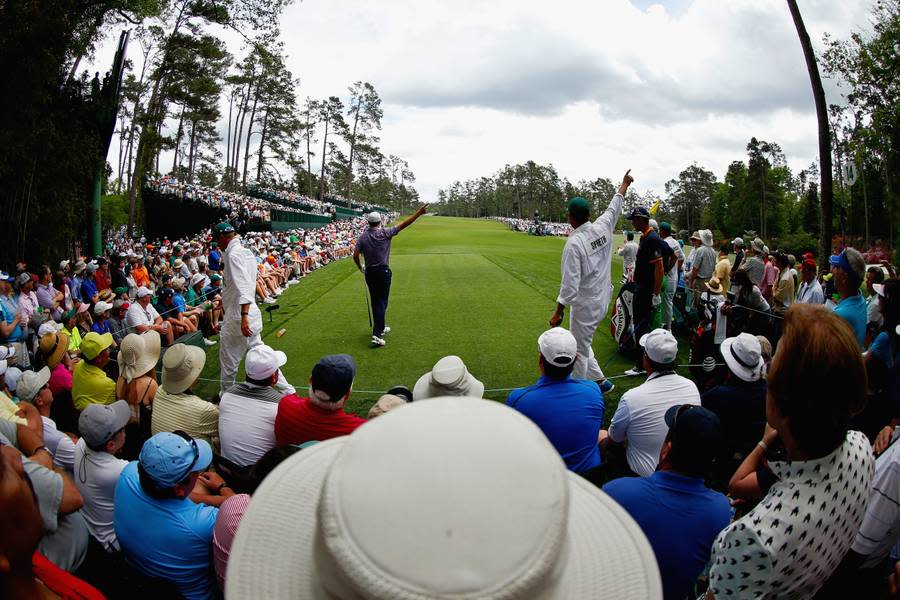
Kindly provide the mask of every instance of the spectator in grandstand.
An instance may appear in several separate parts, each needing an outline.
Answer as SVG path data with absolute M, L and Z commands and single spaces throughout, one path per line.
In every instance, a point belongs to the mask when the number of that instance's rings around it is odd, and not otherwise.
M 413 588 L 423 597 L 490 596 L 502 589 L 511 597 L 563 597 L 575 590 L 603 591 L 623 600 L 661 598 L 662 592 L 650 546 L 630 518 L 607 497 L 564 468 L 552 446 L 531 422 L 497 403 L 461 398 L 417 403 L 379 418 L 347 437 L 306 448 L 283 463 L 254 494 L 249 511 L 244 516 L 229 558 L 226 595 L 237 598 L 251 596 L 268 580 L 285 583 L 274 593 L 274 599 L 322 596 L 328 588 L 335 597 L 369 596 L 398 597 Z M 364 576 L 358 573 L 359 559 L 343 552 L 350 542 L 378 559 Z M 590 579 L 580 566 L 594 565 L 601 560 L 604 575 Z M 292 506 L 293 518 L 287 519 L 274 506 Z M 281 541 L 280 551 L 273 554 L 269 542 L 274 536 Z M 324 491 L 327 476 L 329 490 L 340 490 L 340 502 Z M 440 463 L 440 477 L 421 467 Z M 329 543 L 315 544 L 327 527 Z M 617 543 L 596 546 L 598 535 Z M 330 565 L 327 584 L 321 577 L 324 563 Z M 620 577 L 628 564 L 634 576 Z M 424 502 L 420 491 L 428 489 L 428 499 Z M 457 501 L 462 492 L 467 501 Z
M 89 263 L 85 266 L 84 277 L 81 283 L 81 298 L 82 302 L 92 305 L 99 300 L 99 291 L 96 279 L 97 264 Z
M 126 312 L 125 323 L 129 331 L 140 333 L 150 330 L 155 331 L 166 340 L 166 345 L 171 345 L 174 340 L 173 328 L 170 323 L 164 320 L 151 303 L 153 294 L 147 287 L 141 287 L 137 290 L 135 303 L 130 305 Z
M 215 240 L 209 243 L 210 249 L 207 257 L 208 259 L 208 265 L 210 272 L 217 273 L 221 271 L 221 254 L 219 251 L 218 244 Z
M 817 270 L 817 266 L 814 259 L 810 258 L 805 258 L 801 264 L 800 278 L 801 282 L 797 294 L 796 303 L 801 304 L 824 304 L 825 298 L 821 285 L 816 277 Z
M 306 398 L 294 394 L 288 395 L 281 399 L 275 420 L 275 440 L 279 446 L 289 444 L 301 444 L 311 441 L 323 441 L 351 433 L 367 420 L 346 412 L 342 409 L 351 394 L 357 368 L 352 357 L 345 354 L 324 356 L 314 367 L 310 377 L 310 397 Z
M 622 256 L 623 268 L 622 283 L 632 280 L 638 247 L 638 244 L 634 242 L 634 232 L 629 230 L 626 234 L 626 241 L 624 245 L 617 250 L 617 255 Z
M 782 315 L 789 309 L 793 302 L 795 294 L 794 279 L 790 269 L 787 255 L 781 252 L 777 252 L 772 258 L 778 271 L 778 275 L 776 281 L 772 294 L 773 304 L 773 312 L 777 315 Z
M 129 462 L 115 456 L 123 448 L 126 438 L 125 427 L 132 413 L 124 400 L 119 400 L 109 405 L 90 405 L 80 414 L 78 426 L 82 436 L 74 448 L 75 475 L 74 482 L 84 501 L 82 512 L 91 534 L 107 553 L 120 550 L 113 523 L 115 487 L 122 471 Z
M 44 445 L 52 455 L 54 466 L 65 469 L 70 475 L 73 470 L 74 444 L 71 438 L 66 434 L 58 430 L 56 422 L 51 418 L 51 407 L 54 398 L 48 384 L 51 375 L 49 367 L 45 367 L 38 371 L 24 371 L 16 387 L 16 394 L 20 403 L 27 402 L 33 405 L 39 414 L 42 422 L 42 430 Z
M 568 469 L 599 485 L 602 481 L 601 472 L 601 459 L 597 442 L 599 433 L 603 423 L 604 407 L 604 396 L 594 383 L 570 377 L 576 363 L 577 343 L 570 331 L 557 327 L 544 332 L 538 339 L 538 366 L 541 376 L 535 385 L 513 390 L 505 403 L 528 417 L 542 430 L 565 462 Z
M 611 444 L 621 444 L 627 441 L 624 464 L 618 454 L 619 464 L 608 465 L 606 476 L 609 480 L 618 475 L 649 477 L 657 467 L 661 447 L 668 431 L 664 417 L 670 407 L 685 404 L 701 405 L 700 394 L 694 382 L 676 374 L 678 343 L 670 331 L 659 328 L 639 338 L 639 344 L 643 351 L 643 369 L 649 374 L 645 383 L 626 392 L 621 398 L 608 430 L 600 430 L 599 442 L 602 448 Z
M 49 597 L 98 599 L 103 597 L 99 591 L 53 563 L 39 550 L 47 522 L 48 501 L 35 493 L 46 487 L 51 487 L 53 479 L 60 476 L 26 460 L 15 446 L 15 441 L 0 436 L 0 523 L 0 553 L 4 566 L 0 574 L 0 598 L 45 598 Z M 8 431 L 3 427 L 0 432 Z M 12 428 L 14 438 L 16 430 Z
M 413 396 L 415 400 L 420 400 L 442 396 L 457 396 L 482 397 L 484 390 L 484 384 L 468 372 L 467 368 L 460 357 L 451 355 L 440 359 L 434 366 L 431 371 L 421 376 L 417 381 L 413 389 Z
M 113 342 L 111 334 L 105 334 L 101 335 L 91 331 L 84 338 L 81 345 L 81 353 L 83 360 L 79 361 L 73 372 L 73 385 L 72 389 L 73 403 L 76 409 L 81 411 L 91 404 L 110 404 L 116 400 L 116 383 L 108 377 L 104 370 L 110 360 L 110 348 Z
M 744 245 L 744 240 L 740 237 L 735 237 L 731 244 L 735 255 L 735 260 L 730 273 L 730 277 L 734 277 L 735 273 L 742 267 L 745 256 Z
M 146 576 L 167 580 L 175 584 L 180 594 L 189 600 L 215 598 L 217 594 L 212 561 L 212 537 L 218 509 L 205 503 L 214 499 L 220 503 L 234 493 L 216 474 L 202 472 L 211 464 L 212 452 L 208 442 L 194 439 L 184 432 L 162 432 L 145 441 L 138 461 L 129 463 L 122 472 L 115 490 L 114 524 L 119 544 L 129 562 Z M 197 497 L 201 502 L 191 501 Z
M 778 598 L 811 598 L 837 566 L 849 548 L 862 522 L 874 469 L 871 446 L 862 433 L 848 430 L 851 415 L 865 404 L 866 372 L 853 333 L 837 316 L 823 307 L 799 304 L 786 313 L 784 332 L 768 376 L 767 420 L 785 445 L 787 461 L 768 462 L 776 480 L 758 506 L 725 529 L 714 542 L 709 579 L 709 599 L 741 595 Z M 763 451 L 771 441 L 761 441 Z
M 659 235 L 668 245 L 671 249 L 673 258 L 671 267 L 666 274 L 666 279 L 662 305 L 662 327 L 666 329 L 671 329 L 673 314 L 673 306 L 675 293 L 676 293 L 681 271 L 683 267 L 685 258 L 683 250 L 677 240 L 672 235 L 671 226 L 668 222 L 664 221 L 659 224 Z
M 723 432 L 717 416 L 704 408 L 689 404 L 670 407 L 663 417 L 668 430 L 660 452 L 658 469 L 647 478 L 620 478 L 604 485 L 603 490 L 619 503 L 639 525 L 653 548 L 662 579 L 664 598 L 686 599 L 693 591 L 693 584 L 709 562 L 711 544 L 731 520 L 730 504 L 725 495 L 707 488 L 703 479 L 709 474 L 723 439 Z
M 134 254 L 129 257 L 130 265 L 130 275 L 136 287 L 150 287 L 150 279 L 149 274 L 145 266 L 142 255 Z
M 282 396 L 274 387 L 278 381 L 281 367 L 288 361 L 284 352 L 277 351 L 266 345 L 259 345 L 248 349 L 245 360 L 246 381 L 233 386 L 221 395 L 218 424 L 222 456 L 239 467 L 246 467 L 255 463 L 269 450 L 276 445 L 276 416 Z
M 62 295 L 62 300 L 59 307 L 61 312 L 71 309 L 75 306 L 75 301 L 71 293 L 69 283 L 69 277 L 61 270 L 53 274 L 53 286 L 56 291 Z
M 127 290 L 129 286 L 125 272 L 126 256 L 122 255 L 114 255 L 112 258 L 112 267 L 110 270 L 110 287 L 114 290 L 123 288 Z
M 219 407 L 193 394 L 192 389 L 204 367 L 207 354 L 199 347 L 182 344 L 176 344 L 169 348 L 163 357 L 162 385 L 154 397 L 151 429 L 153 434 L 165 431 L 171 432 L 181 430 L 186 432 L 196 439 L 204 439 L 215 449 L 219 449 Z
M 239 364 L 249 348 L 261 344 L 262 319 L 260 311 L 254 300 L 257 267 L 253 253 L 243 246 L 231 223 L 223 222 L 214 227 L 219 247 L 225 248 L 223 259 L 223 268 L 225 283 L 222 293 L 222 305 L 224 313 L 221 331 L 219 354 L 220 366 L 220 394 L 224 394 L 234 384 Z
M 871 340 L 877 335 L 883 324 L 883 318 L 879 306 L 879 295 L 875 292 L 874 285 L 880 285 L 884 283 L 884 270 L 879 266 L 867 267 L 865 281 L 867 297 L 867 340 Z
M 700 297 L 706 289 L 705 285 L 714 274 L 717 261 L 717 256 L 712 246 L 714 237 L 709 229 L 699 231 L 700 243 L 691 254 L 691 271 L 686 277 L 686 283 L 693 291 L 692 297 L 695 307 L 700 307 Z
M 392 274 L 389 265 L 391 239 L 413 223 L 427 211 L 427 204 L 423 204 L 418 210 L 395 227 L 382 228 L 382 215 L 374 211 L 367 216 L 369 227 L 358 238 L 353 257 L 357 267 L 364 275 L 371 297 L 373 324 L 371 344 L 375 347 L 380 347 L 386 344 L 384 337 L 391 329 L 385 323 L 385 316 L 388 304 Z M 365 268 L 360 264 L 360 254 L 364 256 Z
M 861 254 L 853 248 L 847 248 L 838 255 L 832 255 L 829 260 L 836 290 L 840 297 L 840 303 L 834 308 L 834 312 L 845 320 L 851 327 L 861 347 L 864 343 L 866 330 L 867 312 L 866 303 L 860 292 L 860 287 L 865 277 L 865 264 Z
M 191 320 L 182 313 L 179 306 L 175 301 L 175 291 L 170 287 L 164 287 L 158 291 L 157 297 L 158 303 L 157 312 L 165 317 L 165 321 L 172 327 L 173 335 L 176 339 L 182 336 L 196 331 Z
M 43 265 L 39 272 L 39 281 L 36 287 L 35 292 L 39 305 L 49 314 L 51 319 L 58 320 L 62 313 L 61 307 L 65 299 L 65 295 L 53 286 L 53 275 L 48 265 Z
M 748 333 L 742 333 L 735 337 L 727 338 L 721 345 L 721 353 L 728 370 L 724 382 L 704 392 L 701 397 L 701 405 L 716 414 L 720 421 L 724 434 L 722 449 L 716 469 L 716 479 L 724 485 L 728 482 L 739 465 L 753 449 L 764 432 L 766 420 L 765 404 L 767 387 L 763 374 L 765 364 L 760 343 L 756 336 Z
M 662 302 L 661 293 L 666 264 L 670 261 L 672 250 L 669 245 L 660 239 L 658 235 L 649 225 L 649 213 L 645 207 L 635 207 L 628 216 L 636 230 L 642 233 L 637 256 L 634 276 L 635 290 L 632 307 L 635 338 L 639 340 L 649 331 L 653 312 Z M 627 375 L 634 376 L 643 374 L 643 357 L 638 357 L 635 366 L 624 373 Z

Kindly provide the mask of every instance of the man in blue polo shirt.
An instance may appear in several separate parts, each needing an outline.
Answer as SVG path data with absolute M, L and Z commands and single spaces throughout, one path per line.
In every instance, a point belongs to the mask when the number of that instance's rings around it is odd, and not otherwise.
M 603 394 L 593 381 L 571 378 L 577 355 L 577 343 L 575 337 L 566 329 L 556 327 L 543 333 L 538 340 L 539 353 L 538 365 L 542 375 L 535 385 L 513 390 L 508 397 L 507 405 L 519 411 L 533 421 L 542 431 L 560 454 L 568 469 L 599 485 L 601 478 L 600 468 L 601 460 L 598 445 L 598 435 L 603 422 L 604 408 Z
M 214 505 L 233 493 L 216 474 L 202 473 L 212 461 L 212 450 L 206 441 L 192 438 L 184 432 L 160 432 L 144 442 L 138 461 L 129 463 L 123 470 L 115 489 L 114 502 L 114 527 L 119 544 L 129 562 L 146 576 L 170 581 L 176 586 L 180 594 L 189 600 L 216 598 L 218 593 L 213 566 L 212 538 L 218 511 Z M 201 494 L 200 500 L 210 505 L 198 503 L 188 497 L 193 491 L 193 495 Z
M 867 304 L 860 292 L 860 287 L 865 277 L 865 261 L 860 253 L 852 248 L 847 248 L 839 255 L 830 257 L 829 261 L 834 279 L 835 288 L 840 296 L 840 303 L 834 308 L 834 312 L 848 322 L 855 334 L 861 347 L 864 343 L 867 319 Z
M 723 438 L 718 417 L 707 409 L 690 403 L 669 407 L 664 418 L 669 430 L 660 452 L 658 470 L 649 477 L 627 477 L 614 480 L 603 486 L 603 490 L 623 507 L 639 525 L 653 548 L 663 583 L 664 596 L 667 600 L 681 599 L 688 596 L 695 581 L 709 560 L 712 543 L 718 534 L 730 521 L 730 504 L 725 496 L 706 487 L 703 479 L 710 469 Z

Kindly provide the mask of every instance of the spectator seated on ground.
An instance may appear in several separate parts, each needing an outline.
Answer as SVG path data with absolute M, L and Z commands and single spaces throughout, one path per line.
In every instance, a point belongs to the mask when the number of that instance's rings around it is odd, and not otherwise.
M 600 473 L 601 459 L 597 442 L 604 415 L 604 399 L 599 387 L 595 382 L 571 378 L 577 354 L 577 343 L 574 337 L 568 330 L 557 327 L 544 332 L 538 339 L 538 367 L 542 375 L 535 385 L 514 390 L 509 395 L 506 404 L 528 417 L 543 431 L 565 462 L 569 470 L 584 476 L 598 485 L 601 481 Z
M 216 450 L 219 446 L 219 437 L 218 430 L 219 410 L 217 406 L 198 397 L 191 391 L 205 365 L 206 353 L 199 347 L 182 344 L 176 344 L 169 348 L 163 358 L 162 385 L 155 397 L 152 414 L 152 434 L 167 431 L 183 430 L 196 439 L 204 439 Z
M 761 345 L 756 337 L 748 333 L 743 333 L 735 337 L 724 340 L 720 348 L 723 359 L 728 369 L 724 382 L 704 392 L 701 398 L 702 405 L 716 414 L 720 421 L 724 434 L 724 441 L 721 446 L 722 453 L 715 470 L 717 483 L 727 484 L 736 469 L 757 444 L 764 432 L 766 420 L 766 382 L 763 376 L 764 359 L 761 354 Z
M 368 421 L 409 403 L 407 399 L 400 395 L 386 394 L 379 397 L 379 399 L 372 405 L 367 414 Z
M 783 335 L 768 375 L 767 422 L 777 434 L 765 438 L 747 461 L 766 450 L 776 436 L 783 442 L 787 460 L 768 462 L 775 479 L 758 505 L 726 528 L 713 543 L 707 599 L 733 597 L 810 598 L 831 575 L 849 548 L 862 522 L 874 469 L 871 445 L 862 433 L 848 430 L 851 415 L 863 405 L 867 380 L 857 341 L 848 324 L 823 306 L 797 305 L 786 312 Z
M 95 319 L 90 329 L 98 334 L 111 333 L 111 326 L 109 320 L 110 314 L 113 307 L 111 303 L 103 301 L 98 301 L 94 308 Z M 116 344 L 114 340 L 112 344 Z
M 219 504 L 234 494 L 217 475 L 203 472 L 211 463 L 212 453 L 209 444 L 202 440 L 195 440 L 183 432 L 164 432 L 155 435 L 145 442 L 138 461 L 129 463 L 122 472 L 115 490 L 114 524 L 120 547 L 131 564 L 148 577 L 167 580 L 175 584 L 180 594 L 189 600 L 216 598 L 217 592 L 212 561 L 212 538 L 218 510 L 211 502 Z
M 121 345 L 123 339 L 128 332 L 125 322 L 127 311 L 130 306 L 129 302 L 121 299 L 116 299 L 113 303 L 113 308 L 109 320 L 110 331 L 117 345 Z
M 114 493 L 121 471 L 128 465 L 128 461 L 115 457 L 125 444 L 125 428 L 131 416 L 130 408 L 124 400 L 119 400 L 109 405 L 90 405 L 80 414 L 79 427 L 82 437 L 75 446 L 74 455 L 75 469 L 74 482 L 84 501 L 82 512 L 91 535 L 108 552 L 114 552 L 119 550 L 114 524 Z
M 83 410 L 90 404 L 110 404 L 116 400 L 116 383 L 108 377 L 104 370 L 110 360 L 110 347 L 113 342 L 111 334 L 107 333 L 102 335 L 92 332 L 86 335 L 82 343 L 81 352 L 83 359 L 74 367 L 72 392 L 74 407 L 79 411 Z
M 605 484 L 602 489 L 615 500 L 636 520 L 653 548 L 660 571 L 665 598 L 687 598 L 693 590 L 693 583 L 704 569 L 709 559 L 711 544 L 722 529 L 728 525 L 731 517 L 730 504 L 725 496 L 706 487 L 703 479 L 709 474 L 723 439 L 723 431 L 716 415 L 702 407 L 686 404 L 669 407 L 664 417 L 668 432 L 660 452 L 658 469 L 648 478 L 621 478 Z
M 38 489 L 28 473 L 22 454 L 5 440 L 0 439 L 0 566 L 0 597 L 12 599 L 19 598 L 82 598 L 88 600 L 100 600 L 105 597 L 96 589 L 51 562 L 39 550 L 39 545 L 44 535 L 45 525 L 42 516 L 43 507 L 36 493 Z
M 265 345 L 259 345 L 250 349 L 245 356 L 245 366 L 246 380 L 231 387 L 221 397 L 219 407 L 219 433 L 222 457 L 239 467 L 247 467 L 253 465 L 269 450 L 276 445 L 275 424 L 281 395 L 274 387 L 278 381 L 281 367 L 285 365 L 287 360 L 286 354 Z
M 173 289 L 166 287 L 158 291 L 158 312 L 164 316 L 165 321 L 172 327 L 173 335 L 176 339 L 184 335 L 191 333 L 196 330 L 191 320 L 182 313 L 178 304 L 174 302 L 175 293 Z
M 415 400 L 419 400 L 443 396 L 459 396 L 482 397 L 484 392 L 484 384 L 469 373 L 465 365 L 460 357 L 451 355 L 440 359 L 434 366 L 432 370 L 419 378 L 413 389 L 413 396 Z
M 865 263 L 860 253 L 852 248 L 846 248 L 839 256 L 830 256 L 829 261 L 835 287 L 840 297 L 840 301 L 834 309 L 835 313 L 845 320 L 850 326 L 854 333 L 860 346 L 863 347 L 866 333 L 867 309 L 866 302 L 860 292 L 860 287 L 865 277 Z
M 279 404 L 275 424 L 275 437 L 278 445 L 293 444 L 301 444 L 312 441 L 322 441 L 352 433 L 358 427 L 365 423 L 365 419 L 344 411 L 345 402 L 349 399 L 356 373 L 356 366 L 352 357 L 345 354 L 324 356 L 313 368 L 309 381 L 311 397 L 300 397 L 295 394 L 285 396 Z
M 378 418 L 350 435 L 308 447 L 285 461 L 255 493 L 231 547 L 225 596 L 232 598 L 257 597 L 262 589 L 269 600 L 331 596 L 338 600 L 363 597 L 401 598 L 414 590 L 416 597 L 489 597 L 524 598 L 607 597 L 623 600 L 656 600 L 663 596 L 652 549 L 632 519 L 602 491 L 567 470 L 547 438 L 528 419 L 500 404 L 472 398 L 447 398 L 413 404 Z M 278 551 L 273 553 L 272 540 L 278 540 Z M 616 543 L 597 544 L 602 538 Z
M 164 320 L 151 304 L 153 293 L 147 287 L 139 287 L 136 293 L 136 302 L 129 307 L 126 313 L 125 323 L 130 332 L 141 333 L 148 330 L 157 331 L 166 341 L 166 345 L 171 345 L 174 340 L 173 332 L 171 324 Z
M 664 418 L 666 412 L 670 407 L 685 404 L 700 405 L 700 396 L 695 382 L 676 374 L 678 343 L 670 331 L 657 329 L 641 337 L 639 344 L 643 351 L 643 367 L 648 374 L 645 383 L 624 393 L 612 418 L 608 431 L 601 430 L 599 440 L 601 447 L 627 442 L 625 450 L 625 464 L 615 464 L 606 471 L 605 475 L 609 480 L 620 474 L 645 477 L 651 476 L 656 469 L 660 452 L 668 430 Z
M 75 446 L 69 435 L 58 430 L 55 422 L 50 416 L 51 408 L 54 398 L 48 384 L 51 376 L 49 368 L 45 367 L 39 371 L 24 371 L 17 385 L 17 395 L 21 404 L 25 402 L 31 403 L 37 410 L 41 417 L 43 441 L 45 446 L 52 456 L 54 466 L 65 469 L 69 473 L 73 473 L 73 465 Z
M 68 338 L 65 333 L 56 332 L 46 334 L 41 337 L 39 345 L 39 351 L 45 365 L 50 369 L 51 375 L 49 382 L 50 390 L 56 400 L 64 394 L 68 396 L 67 400 L 71 404 L 72 376 L 73 365 L 67 351 L 68 345 Z

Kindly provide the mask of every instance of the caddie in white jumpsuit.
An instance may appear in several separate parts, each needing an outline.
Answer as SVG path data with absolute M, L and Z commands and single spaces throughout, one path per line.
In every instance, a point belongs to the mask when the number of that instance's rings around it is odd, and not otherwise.
M 589 204 L 584 198 L 574 197 L 568 203 L 568 219 L 574 230 L 569 236 L 563 251 L 561 264 L 562 278 L 556 309 L 550 319 L 550 324 L 553 328 L 561 323 L 566 305 L 570 307 L 570 330 L 576 340 L 578 354 L 572 377 L 600 382 L 605 379 L 592 349 L 592 340 L 596 329 L 605 316 L 612 297 L 611 266 L 614 228 L 622 211 L 624 195 L 632 181 L 630 169 L 606 210 L 592 223 L 589 219 Z
M 218 246 L 224 249 L 222 259 L 224 282 L 221 295 L 224 313 L 221 325 L 219 350 L 220 372 L 220 395 L 234 385 L 239 365 L 248 349 L 262 343 L 260 334 L 263 326 L 261 313 L 255 301 L 255 294 L 257 274 L 257 262 L 252 252 L 241 244 L 240 238 L 229 223 L 220 223 L 215 228 Z

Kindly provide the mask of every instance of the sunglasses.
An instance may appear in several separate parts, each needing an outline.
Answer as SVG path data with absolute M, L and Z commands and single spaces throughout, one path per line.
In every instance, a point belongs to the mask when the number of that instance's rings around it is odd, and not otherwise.
M 179 477 L 178 481 L 184 481 L 192 471 L 200 456 L 198 445 L 192 436 L 182 430 L 177 430 L 172 432 L 191 444 L 193 455 L 193 459 L 185 472 Z

